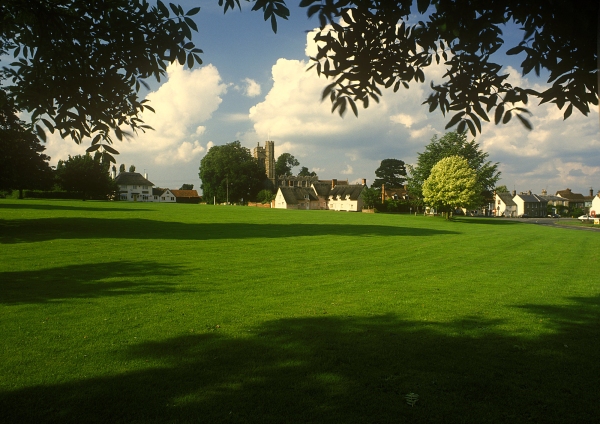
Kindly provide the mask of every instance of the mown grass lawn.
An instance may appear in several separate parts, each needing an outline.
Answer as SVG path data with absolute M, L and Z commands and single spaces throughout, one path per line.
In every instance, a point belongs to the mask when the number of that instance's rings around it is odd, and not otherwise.
M 421 422 L 513 423 L 518 422 L 588 423 L 600 418 L 600 324 L 599 233 L 541 226 L 505 220 L 465 218 L 450 222 L 430 217 L 262 209 L 173 204 L 0 200 L 0 422 L 260 422 L 416 423 Z M 415 406 L 408 405 L 404 397 L 411 392 L 419 396 Z

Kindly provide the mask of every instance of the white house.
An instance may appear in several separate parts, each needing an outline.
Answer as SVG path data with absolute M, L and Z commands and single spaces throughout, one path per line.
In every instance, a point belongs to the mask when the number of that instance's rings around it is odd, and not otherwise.
M 592 201 L 590 209 L 590 215 L 594 217 L 600 217 L 600 193 L 598 193 L 592 200 Z
M 319 209 L 319 200 L 313 188 L 301 187 L 293 187 L 286 186 L 282 187 L 279 187 L 275 198 L 275 208 L 284 209 L 300 209 L 304 210 Z
M 510 193 L 496 193 L 494 198 L 495 216 L 499 217 L 503 216 L 508 217 L 517 217 L 517 204 L 513 200 L 513 195 Z
M 170 189 L 164 189 L 164 191 L 160 194 L 159 199 L 160 202 L 168 202 L 175 203 L 176 201 L 176 196 L 172 193 Z
M 365 186 L 366 185 L 342 185 L 334 187 L 329 194 L 328 209 L 338 211 L 361 211 L 363 207 L 362 192 Z
M 134 172 L 122 172 L 114 179 L 119 188 L 119 200 L 133 201 L 150 202 L 156 201 L 153 194 L 153 188 L 154 184 L 147 179 L 147 174 L 145 177 L 138 173 Z

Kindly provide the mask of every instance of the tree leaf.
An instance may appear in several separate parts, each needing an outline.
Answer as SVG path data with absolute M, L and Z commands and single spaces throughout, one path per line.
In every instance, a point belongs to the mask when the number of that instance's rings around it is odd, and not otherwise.
M 42 127 L 38 124 L 36 124 L 36 132 L 39 137 L 45 142 L 46 142 L 46 136 L 45 132 Z
M 191 16 L 195 15 L 199 12 L 201 8 L 199 7 L 195 7 L 191 9 L 186 13 L 186 16 Z
M 516 116 L 527 130 L 532 130 L 533 127 L 529 120 L 525 118 L 521 115 L 520 114 L 516 114 Z

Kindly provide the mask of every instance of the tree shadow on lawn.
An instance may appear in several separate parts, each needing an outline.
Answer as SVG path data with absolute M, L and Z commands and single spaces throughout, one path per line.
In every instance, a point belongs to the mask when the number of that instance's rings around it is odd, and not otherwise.
M 599 298 L 575 299 L 573 304 L 549 309 L 540 305 L 522 305 L 537 320 L 537 308 L 542 308 L 551 331 L 527 340 L 500 328 L 505 322 L 468 317 L 448 323 L 409 321 L 395 315 L 363 317 L 337 317 L 331 316 L 288 318 L 264 323 L 258 328 L 250 328 L 247 337 L 228 337 L 226 328 L 215 328 L 211 334 L 185 335 L 161 341 L 138 344 L 115 354 L 115 362 L 131 364 L 131 368 L 146 367 L 117 375 L 78 380 L 60 384 L 35 386 L 0 394 L 0 408 L 7 422 L 236 422 L 432 423 L 445 422 L 490 423 L 540 422 L 549 423 L 584 423 L 596 421 L 599 415 L 600 341 L 597 318 L 591 313 L 599 307 Z M 579 317 L 579 328 L 572 332 L 560 324 L 564 320 Z M 419 401 L 411 408 L 403 398 L 409 393 L 419 394 Z M 573 343 L 566 348 L 565 339 Z
M 105 238 L 128 239 L 208 240 L 217 239 L 276 238 L 307 236 L 429 236 L 447 234 L 457 234 L 457 232 L 436 229 L 371 225 L 319 224 L 302 224 L 296 223 L 284 224 L 224 223 L 189 223 L 157 221 L 144 219 L 121 219 L 73 218 L 62 217 L 21 220 L 0 220 L 0 244 L 46 241 L 57 239 L 101 239 Z
M 126 208 L 104 207 L 94 207 L 94 201 L 90 201 L 82 202 L 80 206 L 76 206 L 60 204 L 58 202 L 55 204 L 51 204 L 43 203 L 45 204 L 30 203 L 26 200 L 23 200 L 23 203 L 6 203 L 0 202 L 0 210 L 5 209 L 23 209 L 44 210 L 53 211 L 51 210 L 72 211 L 83 211 L 106 212 L 130 212 L 149 211 L 153 211 L 152 209 L 142 208 Z
M 25 271 L 0 272 L 0 304 L 38 303 L 51 302 L 74 298 L 91 298 L 103 296 L 117 296 L 147 293 L 170 293 L 182 290 L 174 287 L 167 281 L 181 274 L 181 267 L 150 261 L 116 261 L 114 262 L 85 264 Z

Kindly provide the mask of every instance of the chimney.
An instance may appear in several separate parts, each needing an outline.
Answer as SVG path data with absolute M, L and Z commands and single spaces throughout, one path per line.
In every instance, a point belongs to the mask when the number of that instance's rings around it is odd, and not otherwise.
M 516 190 L 513 190 L 512 192 L 512 196 L 515 197 L 516 195 Z
M 547 190 L 546 189 L 542 189 L 541 195 L 542 194 L 544 196 L 548 195 L 547 194 Z
M 364 177 L 362 180 L 362 185 L 365 186 L 366 186 L 366 180 Z
M 332 179 L 332 185 L 331 187 L 332 189 L 336 187 L 335 186 L 337 185 L 337 179 Z
M 144 175 L 145 180 L 146 179 L 148 179 L 148 175 L 146 172 Z
M 528 190 L 527 194 L 530 195 L 532 194 L 532 191 L 530 190 Z
M 593 194 L 593 188 L 590 188 L 590 197 L 591 197 L 595 196 Z

